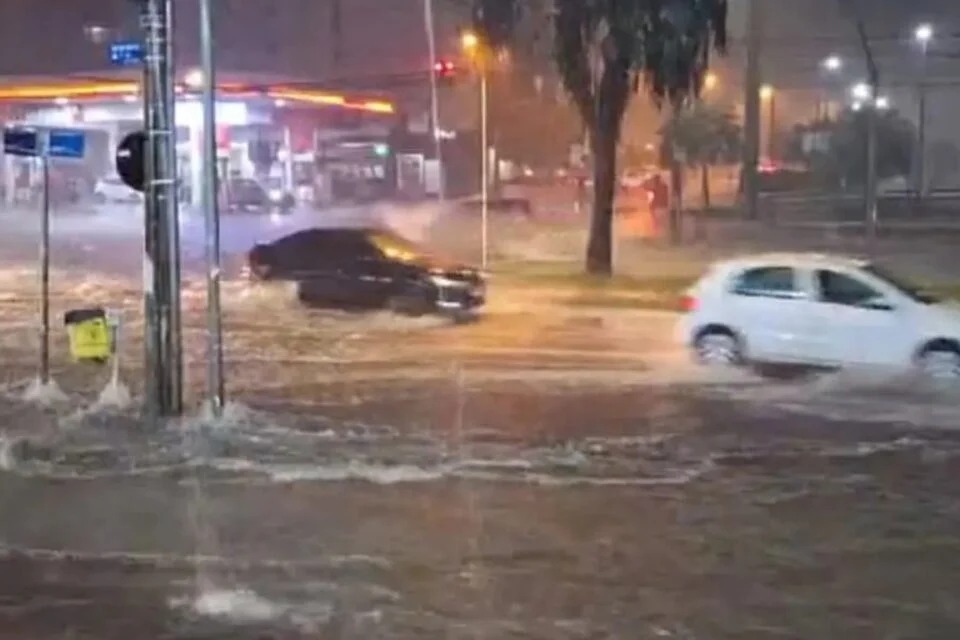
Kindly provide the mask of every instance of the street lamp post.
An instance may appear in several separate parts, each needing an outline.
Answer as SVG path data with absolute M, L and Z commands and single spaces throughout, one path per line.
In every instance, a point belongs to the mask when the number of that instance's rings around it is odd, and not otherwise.
M 490 159 L 489 150 L 489 94 L 487 61 L 488 53 L 477 35 L 472 32 L 466 32 L 462 35 L 461 42 L 464 51 L 474 59 L 479 75 L 480 94 L 481 180 L 481 263 L 484 269 L 488 267 L 489 255 L 489 166 Z
M 831 97 L 833 86 L 832 80 L 843 70 L 844 62 L 842 58 L 836 55 L 831 55 L 823 60 L 821 64 L 821 69 L 826 77 L 824 82 L 825 86 L 821 89 L 820 105 L 818 108 L 818 119 L 829 120 L 833 117 L 830 112 Z
M 921 72 L 918 84 L 918 135 L 917 139 L 915 189 L 918 198 L 922 198 L 926 191 L 926 136 L 927 88 L 928 56 L 929 46 L 934 34 L 933 27 L 928 24 L 921 24 L 915 29 L 914 38 L 921 48 L 922 55 L 921 62 Z
M 218 197 L 218 186 L 216 124 L 216 90 L 211 0 L 200 0 L 200 45 L 202 64 L 203 146 L 203 203 L 205 226 L 207 281 L 207 380 L 211 415 L 216 418 L 221 418 L 225 399 L 225 387 L 223 373 L 223 349 L 220 284 L 221 280 L 220 216 Z
M 769 85 L 762 85 L 760 92 L 760 96 L 763 101 L 767 103 L 768 111 L 768 125 L 767 150 L 768 160 L 773 162 L 775 149 L 776 106 L 776 92 L 773 86 Z
M 446 198 L 446 180 L 443 157 L 443 147 L 441 137 L 439 94 L 437 75 L 434 70 L 434 66 L 437 60 L 437 51 L 433 0 L 424 0 L 424 20 L 430 59 L 430 114 L 431 124 L 429 128 L 433 137 L 437 166 L 438 190 L 438 200 L 442 203 Z

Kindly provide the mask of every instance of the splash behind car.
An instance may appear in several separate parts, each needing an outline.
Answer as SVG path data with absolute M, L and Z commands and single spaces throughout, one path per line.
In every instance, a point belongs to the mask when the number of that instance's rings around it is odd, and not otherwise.
M 437 313 L 463 318 L 472 314 L 484 305 L 486 293 L 485 279 L 478 269 L 440 258 L 391 231 L 380 229 L 315 228 L 299 231 L 267 244 L 258 244 L 248 254 L 249 276 L 256 280 L 276 280 L 297 282 L 298 299 L 306 305 L 349 310 L 388 309 L 406 315 L 416 316 Z

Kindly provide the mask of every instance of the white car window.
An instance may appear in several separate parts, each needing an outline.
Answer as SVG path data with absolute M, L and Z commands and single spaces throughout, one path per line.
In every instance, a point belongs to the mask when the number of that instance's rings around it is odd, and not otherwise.
M 792 299 L 802 297 L 802 290 L 798 287 L 795 269 L 788 267 L 770 266 L 750 269 L 742 273 L 735 279 L 732 291 L 735 295 L 754 297 L 763 297 Z
M 821 270 L 816 272 L 816 279 L 821 301 L 832 304 L 837 304 L 849 306 L 862 306 L 868 303 L 883 300 L 884 296 L 875 289 L 860 280 L 848 275 L 828 270 Z

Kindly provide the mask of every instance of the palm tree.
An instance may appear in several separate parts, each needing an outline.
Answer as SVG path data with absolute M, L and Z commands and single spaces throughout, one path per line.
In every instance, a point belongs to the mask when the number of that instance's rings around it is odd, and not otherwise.
M 616 159 L 624 115 L 631 98 L 642 86 L 659 106 L 666 100 L 677 107 L 698 94 L 709 63 L 712 48 L 723 50 L 726 42 L 727 0 L 552 0 L 549 4 L 550 35 L 553 41 L 553 58 L 564 85 L 589 135 L 594 171 L 594 199 L 586 259 L 587 272 L 609 276 L 612 272 L 612 225 L 617 174 Z M 476 28 L 490 47 L 510 47 L 515 36 L 515 28 L 534 4 L 528 0 L 472 0 Z
M 709 170 L 711 166 L 737 160 L 741 151 L 743 142 L 743 132 L 733 115 L 721 109 L 703 102 L 696 102 L 688 107 L 677 110 L 661 130 L 662 157 L 672 166 L 676 164 L 701 169 L 701 185 L 704 207 L 710 208 L 711 202 Z

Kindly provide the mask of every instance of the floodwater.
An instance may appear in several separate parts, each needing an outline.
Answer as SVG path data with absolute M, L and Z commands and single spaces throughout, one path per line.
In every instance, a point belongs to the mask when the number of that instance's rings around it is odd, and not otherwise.
M 56 272 L 55 311 L 96 300 L 126 309 L 121 389 L 110 389 L 107 370 L 67 362 L 63 335 L 56 329 L 54 372 L 60 394 L 45 389 L 25 400 L 35 367 L 30 270 L 12 264 L 0 273 L 4 297 L 0 338 L 5 384 L 0 395 L 0 638 L 488 638 L 733 640 L 745 638 L 953 640 L 960 626 L 960 389 L 928 387 L 897 373 L 852 372 L 770 380 L 745 372 L 706 372 L 693 368 L 669 341 L 673 320 L 665 315 L 568 311 L 494 303 L 489 316 L 474 325 L 300 311 L 286 291 L 227 283 L 225 299 L 230 406 L 224 419 L 212 420 L 202 412 L 203 374 L 202 289 L 188 285 L 185 306 L 190 418 L 151 429 L 138 416 L 138 282 L 134 276 Z

